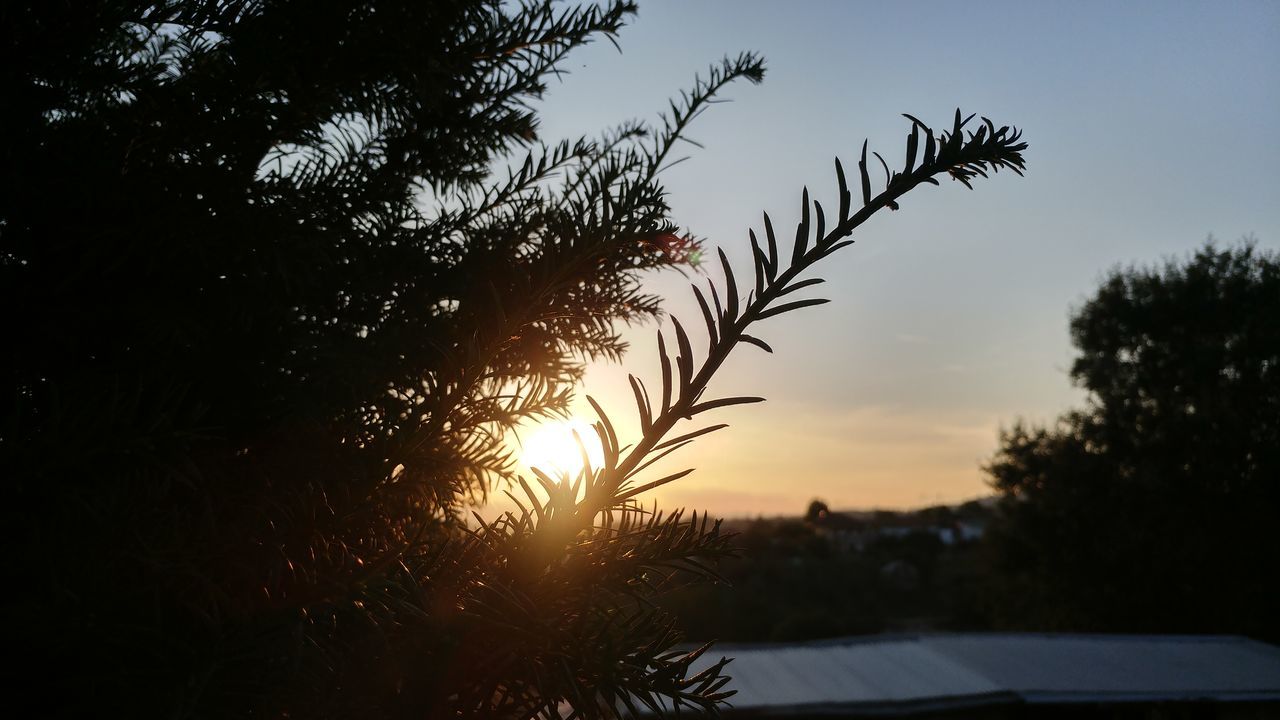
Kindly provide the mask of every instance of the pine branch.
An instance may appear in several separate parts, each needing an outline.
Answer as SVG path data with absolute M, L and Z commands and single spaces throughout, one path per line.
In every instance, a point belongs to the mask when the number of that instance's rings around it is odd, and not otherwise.
M 685 341 L 675 361 L 683 370 L 675 385 L 665 373 L 661 396 L 675 400 L 663 403 L 662 410 L 647 422 L 649 429 L 625 457 L 606 458 L 607 473 L 597 481 L 612 492 L 600 492 L 599 497 L 616 497 L 626 478 L 643 462 L 679 420 L 724 405 L 756 401 L 752 398 L 733 398 L 697 403 L 712 377 L 739 342 L 762 343 L 745 332 L 754 322 L 801 308 L 823 303 L 825 299 L 810 299 L 775 305 L 774 301 L 796 290 L 816 284 L 820 279 L 798 280 L 799 276 L 819 261 L 852 242 L 844 239 L 882 208 L 898 209 L 898 199 L 922 183 L 938 184 L 935 176 L 947 174 L 971 188 L 971 179 L 1005 168 L 1021 175 L 1025 167 L 1022 153 L 1026 148 L 1019 131 L 1005 126 L 998 129 L 984 117 L 982 125 L 965 139 L 964 128 L 973 116 L 963 119 L 957 109 L 952 129 L 935 138 L 932 130 L 915 119 L 907 143 L 907 158 L 903 171 L 891 173 L 882 191 L 872 197 L 872 187 L 866 168 L 866 144 L 859 163 L 862 180 L 863 207 L 849 215 L 850 194 L 842 167 L 837 159 L 840 205 L 837 224 L 824 234 L 825 218 L 821 205 L 810 201 L 806 188 L 790 264 L 779 272 L 777 241 L 768 214 L 764 215 L 769 250 L 762 250 L 752 235 L 756 291 L 740 309 L 735 275 L 722 251 L 720 257 L 725 276 L 727 305 L 711 312 L 697 287 L 711 348 L 696 373 L 692 369 L 693 359 Z M 922 130 L 926 140 L 925 152 L 917 165 L 915 156 Z M 650 414 L 648 398 L 636 404 L 642 418 Z M 660 362 L 670 363 L 660 335 Z M 592 514 L 600 509 L 586 506 L 583 513 Z M 678 336 L 684 335 L 679 323 L 674 324 Z M 816 233 L 811 247 L 807 244 Z
M 599 418 L 595 428 L 603 448 L 603 466 L 584 469 L 576 479 L 565 477 L 558 481 L 539 474 L 545 502 L 527 485 L 523 486 L 536 511 L 523 520 L 530 536 L 518 558 L 526 582 L 533 582 L 575 547 L 573 538 L 582 537 L 594 547 L 608 547 L 613 537 L 612 515 L 642 493 L 683 477 L 690 471 L 678 472 L 636 486 L 633 480 L 639 471 L 717 426 L 664 440 L 678 422 L 721 407 L 761 401 L 751 396 L 701 400 L 710 380 L 736 346 L 744 342 L 771 351 L 770 346 L 745 331 L 758 321 L 826 302 L 820 298 L 776 302 L 790 293 L 822 282 L 799 277 L 823 258 L 852 243 L 847 237 L 882 208 L 898 209 L 898 199 L 922 183 L 937 184 L 936 176 L 947 174 L 971 188 L 971 179 L 1005 168 L 1020 174 L 1025 168 L 1022 153 L 1027 147 L 1016 128 L 996 127 L 988 120 L 965 137 L 966 120 L 957 112 L 952 129 L 936 137 L 931 129 L 914 119 L 901 172 L 886 172 L 885 186 L 875 194 L 867 170 L 866 144 L 859 162 L 863 205 L 851 213 L 851 194 L 840 162 L 836 163 L 840 202 L 834 225 L 827 231 L 824 210 L 804 190 L 802 212 L 789 260 L 780 257 L 779 244 L 771 219 L 765 214 L 765 245 L 752 236 L 755 289 L 742 301 L 732 267 L 722 250 L 719 257 L 724 271 L 724 304 L 714 283 L 710 287 L 713 304 L 708 304 L 700 288 L 694 287 L 708 335 L 708 353 L 697 365 L 690 340 L 679 319 L 671 318 L 676 338 L 676 356 L 670 355 L 663 332 L 657 334 L 662 377 L 658 399 L 651 398 L 639 380 L 631 378 L 643 434 L 624 455 L 607 414 L 592 401 Z M 670 686 L 652 696 L 714 708 L 724 682 L 721 665 L 699 678 L 702 682 L 692 693 Z M 643 567 L 662 563 L 663 552 L 655 546 L 638 546 L 633 560 Z M 710 572 L 694 559 L 682 555 L 673 561 L 682 568 Z M 647 543 L 663 536 L 651 527 L 641 532 Z M 639 697 L 650 711 L 662 713 L 660 704 Z M 604 515 L 603 530 L 593 519 Z

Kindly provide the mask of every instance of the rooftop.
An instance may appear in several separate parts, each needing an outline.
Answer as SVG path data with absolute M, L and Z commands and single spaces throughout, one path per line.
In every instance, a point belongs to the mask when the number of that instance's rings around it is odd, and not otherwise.
M 732 713 L 779 715 L 814 713 L 889 713 L 1020 702 L 1058 704 L 1085 703 L 1197 701 L 1251 701 L 1280 702 L 1280 648 L 1241 637 L 1017 634 L 943 634 L 858 638 L 785 645 L 716 645 L 716 659 L 722 654 L 734 658 L 729 666 Z M 703 657 L 697 670 L 715 658 Z

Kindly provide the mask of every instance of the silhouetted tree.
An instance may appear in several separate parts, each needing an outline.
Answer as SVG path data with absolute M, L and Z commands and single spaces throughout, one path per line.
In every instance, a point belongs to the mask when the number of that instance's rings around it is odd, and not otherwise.
M 657 127 L 629 123 L 599 139 L 541 146 L 530 102 L 569 50 L 619 29 L 631 3 L 565 9 L 494 2 L 109 1 L 7 4 L 2 12 L 3 134 L 0 282 L 8 332 L 0 364 L 7 404 L 0 432 L 12 572 L 27 589 L 6 599 L 6 620 L 27 660 L 24 683 L 55 682 L 52 707 L 94 714 L 334 717 L 559 715 L 591 718 L 675 705 L 711 710 L 724 698 L 723 662 L 695 675 L 671 619 L 645 601 L 657 585 L 729 552 L 726 535 L 704 516 L 642 511 L 635 497 L 684 473 L 639 483 L 647 464 L 717 426 L 666 439 L 679 420 L 753 398 L 700 399 L 711 376 L 738 342 L 769 346 L 744 332 L 754 321 L 824 301 L 777 299 L 820 281 L 798 277 L 873 214 L 941 173 L 968 182 L 996 168 L 1022 168 L 1020 134 L 987 122 L 965 136 L 966 118 L 939 136 L 914 119 L 905 167 L 873 195 L 864 145 L 858 210 L 841 171 L 839 213 L 830 226 L 807 192 L 793 254 L 781 261 L 772 228 L 755 248 L 755 287 L 743 300 L 724 255 L 724 293 L 700 298 L 711 343 L 699 366 L 678 323 L 676 359 L 662 349 L 661 394 L 653 398 L 633 379 L 643 436 L 625 450 L 600 410 L 606 463 L 575 478 L 537 477 L 538 490 L 514 473 L 501 438 L 516 422 L 563 412 L 585 360 L 621 355 L 615 323 L 655 317 L 658 301 L 640 290 L 638 272 L 683 263 L 697 247 L 676 233 L 656 178 L 685 127 L 729 81 L 762 79 L 763 63 L 751 54 L 724 61 L 672 106 Z M 467 504 L 496 486 L 523 488 L 524 511 L 468 525 Z
M 818 522 L 829 514 L 829 509 L 825 502 L 815 499 L 809 503 L 804 516 L 805 521 L 810 524 L 814 524 Z
M 1280 594 L 1275 568 L 1280 566 L 1280 537 L 1274 532 L 1274 517 L 1280 509 L 1280 322 L 1280 257 L 1248 243 L 1227 250 L 1208 245 L 1184 261 L 1170 261 L 1161 267 L 1115 270 L 1071 320 L 1072 339 L 1079 352 L 1071 377 L 1091 394 L 1087 408 L 1064 415 L 1052 429 L 1019 425 L 1002 435 L 1000 449 L 989 466 L 993 486 L 1003 494 L 1003 520 L 988 533 L 1001 581 L 997 607 L 1005 623 L 1039 628 L 1122 631 L 1237 632 L 1280 639 L 1275 603 Z

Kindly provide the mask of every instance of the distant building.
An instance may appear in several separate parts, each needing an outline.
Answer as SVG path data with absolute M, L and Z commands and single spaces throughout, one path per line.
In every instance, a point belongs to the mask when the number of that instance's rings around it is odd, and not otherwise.
M 1140 636 L 1009 634 L 944 634 L 936 635 L 871 637 L 800 644 L 719 646 L 713 651 L 734 658 L 727 670 L 734 677 L 727 688 L 736 690 L 725 718 L 841 718 L 886 717 L 1019 720 L 1026 718 L 1167 720 L 1213 718 L 1249 720 L 1280 717 L 1280 648 L 1237 636 Z M 704 657 L 698 670 L 713 659 Z

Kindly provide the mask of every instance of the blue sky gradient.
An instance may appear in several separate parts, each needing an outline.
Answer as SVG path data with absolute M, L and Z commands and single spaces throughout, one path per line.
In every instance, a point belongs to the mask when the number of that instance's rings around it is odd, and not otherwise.
M 542 104 L 544 140 L 593 134 L 630 118 L 652 118 L 693 76 L 726 54 L 759 50 L 770 67 L 762 86 L 739 83 L 697 123 L 690 135 L 706 146 L 664 176 L 677 221 L 726 251 L 747 272 L 747 232 L 767 209 L 778 225 L 794 227 L 803 185 L 828 207 L 835 206 L 834 156 L 852 167 L 864 136 L 889 159 L 901 156 L 910 113 L 939 128 L 958 107 L 1023 129 L 1029 142 L 1027 178 L 1003 173 L 969 191 L 956 182 L 915 190 L 897 212 L 876 217 L 856 235 L 858 241 L 819 268 L 832 303 L 765 322 L 757 332 L 778 350 L 771 356 L 744 345 L 710 391 L 765 395 L 769 403 L 721 411 L 714 419 L 734 426 L 697 442 L 668 467 L 698 466 L 699 471 L 657 495 L 662 505 L 689 505 L 724 514 L 798 514 L 813 496 L 839 507 L 909 507 L 968 499 L 986 492 L 980 465 L 996 448 L 999 428 L 1020 417 L 1043 422 L 1085 399 L 1069 382 L 1068 316 L 1110 267 L 1186 254 L 1212 234 L 1225 243 L 1251 233 L 1264 248 L 1280 247 L 1280 2 L 873 3 L 869 2 L 647 2 L 619 38 L 623 53 L 601 41 L 571 56 Z M 619 425 L 635 428 L 625 371 L 655 378 L 652 326 L 630 333 L 635 347 L 624 366 L 594 366 L 584 390 L 601 400 Z M 685 280 L 674 274 L 652 280 L 680 317 L 698 318 Z

